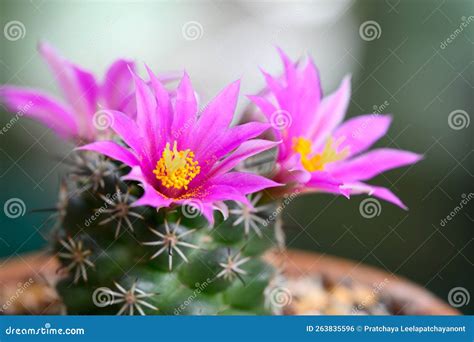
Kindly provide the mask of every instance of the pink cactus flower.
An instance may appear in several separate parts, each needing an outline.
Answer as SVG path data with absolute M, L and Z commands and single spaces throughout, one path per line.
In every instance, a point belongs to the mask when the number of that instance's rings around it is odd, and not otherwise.
M 98 82 L 94 75 L 62 57 L 48 43 L 40 43 L 39 52 L 50 68 L 63 94 L 65 101 L 57 99 L 37 89 L 32 89 L 10 85 L 4 85 L 0 87 L 0 100 L 11 112 L 19 112 L 23 115 L 37 120 L 54 131 L 61 138 L 74 141 L 94 141 L 103 133 L 107 132 L 109 118 L 100 113 L 100 109 L 113 109 L 122 111 L 132 116 L 136 114 L 131 93 L 133 89 L 133 83 L 130 71 L 134 69 L 134 63 L 128 60 L 118 59 L 109 67 L 102 82 Z M 173 78 L 171 74 L 164 78 Z
M 143 196 L 134 203 L 135 206 L 144 205 L 160 208 L 175 205 L 189 205 L 199 210 L 212 224 L 213 220 L 213 210 L 223 208 L 223 201 L 232 200 L 243 202 L 248 202 L 246 195 L 270 187 L 278 186 L 278 183 L 255 174 L 243 172 L 231 171 L 236 165 L 248 157 L 276 146 L 276 142 L 258 139 L 254 139 L 270 127 L 267 123 L 256 122 L 230 127 L 239 95 L 239 81 L 230 84 L 199 113 L 196 97 L 188 75 L 184 74 L 173 98 L 154 74 L 148 69 L 150 79 L 149 85 L 138 77 L 134 75 L 137 113 L 136 121 L 120 111 L 109 111 L 112 118 L 112 128 L 127 146 L 121 145 L 113 141 L 97 141 L 79 149 L 95 151 L 122 162 L 132 168 L 126 179 L 140 182 L 144 190 Z
M 283 142 L 278 146 L 277 164 L 275 172 L 272 178 L 276 181 L 287 185 L 287 189 L 297 188 L 303 191 L 319 191 L 343 195 L 347 197 L 353 194 L 368 194 L 385 200 L 406 209 L 402 201 L 387 188 L 366 184 L 365 182 L 381 173 L 396 168 L 413 164 L 420 160 L 423 156 L 411 152 L 388 148 L 381 148 L 367 151 L 376 141 L 385 135 L 391 122 L 391 116 L 372 114 L 359 116 L 343 122 L 350 100 L 350 77 L 345 77 L 340 86 L 333 94 L 323 97 L 318 72 L 313 62 L 309 57 L 305 63 L 294 63 L 280 50 L 280 55 L 284 65 L 284 76 L 276 78 L 263 71 L 267 88 L 258 95 L 249 97 L 272 124 L 275 137 Z

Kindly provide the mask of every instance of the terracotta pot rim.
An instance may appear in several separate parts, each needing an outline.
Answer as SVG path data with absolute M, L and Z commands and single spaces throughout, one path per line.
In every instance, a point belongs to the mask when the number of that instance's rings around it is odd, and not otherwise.
M 340 282 L 348 279 L 370 287 L 384 282 L 383 291 L 392 298 L 413 308 L 416 315 L 460 315 L 459 311 L 449 305 L 422 287 L 401 276 L 390 274 L 380 269 L 347 259 L 298 250 L 290 250 L 282 252 L 274 250 L 267 253 L 264 258 L 274 265 L 282 268 L 285 274 L 290 278 L 296 279 L 306 276 L 322 276 L 335 282 Z M 0 261 L 0 283 L 4 286 L 8 284 L 15 286 L 20 282 L 40 275 L 44 278 L 54 280 L 58 278 L 57 272 L 59 265 L 56 258 L 45 253 L 31 253 Z
M 276 265 L 281 265 L 289 277 L 296 278 L 304 276 L 316 276 L 321 275 L 335 282 L 340 282 L 345 279 L 349 279 L 358 283 L 371 287 L 383 283 L 383 292 L 392 298 L 409 307 L 414 310 L 414 314 L 419 315 L 459 315 L 460 312 L 421 286 L 416 284 L 402 276 L 391 274 L 376 267 L 366 265 L 359 262 L 348 259 L 305 251 L 292 249 L 282 252 L 273 251 L 265 256 L 268 261 Z

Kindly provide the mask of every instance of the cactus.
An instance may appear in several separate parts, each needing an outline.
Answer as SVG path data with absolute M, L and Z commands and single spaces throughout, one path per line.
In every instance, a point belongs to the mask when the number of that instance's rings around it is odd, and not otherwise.
M 54 231 L 51 247 L 61 263 L 61 271 L 64 275 L 57 285 L 58 292 L 62 298 L 68 314 L 145 314 L 149 315 L 198 314 L 266 314 L 272 311 L 265 299 L 265 291 L 276 274 L 274 267 L 262 260 L 262 254 L 275 244 L 274 222 L 267 220 L 276 205 L 258 193 L 250 198 L 253 207 L 240 203 L 227 203 L 229 207 L 228 218 L 216 210 L 214 226 L 210 226 L 208 222 L 195 207 L 185 205 L 157 210 L 149 207 L 131 207 L 132 203 L 141 196 L 142 190 L 136 183 L 120 180 L 126 171 L 117 163 L 91 152 L 77 152 L 70 170 L 61 185 L 58 206 L 58 223 Z
M 59 137 L 79 145 L 70 162 L 70 168 L 60 186 L 57 219 L 51 245 L 61 264 L 60 272 L 65 275 L 56 286 L 69 314 L 256 314 L 281 313 L 281 306 L 275 308 L 271 297 L 282 278 L 280 273 L 262 259 L 263 253 L 274 246 L 283 247 L 283 234 L 278 216 L 287 203 L 278 204 L 284 195 L 312 192 L 323 192 L 346 196 L 367 194 L 406 208 L 405 204 L 387 188 L 366 184 L 368 180 L 385 171 L 415 163 L 423 157 L 412 152 L 385 148 L 366 152 L 389 128 L 391 117 L 377 114 L 361 116 L 342 122 L 350 100 L 350 79 L 346 77 L 337 91 L 323 99 L 318 73 L 312 59 L 299 63 L 293 62 L 280 50 L 285 75 L 276 77 L 264 72 L 267 87 L 249 99 L 255 104 L 244 113 L 250 122 L 235 126 L 231 125 L 239 96 L 239 81 L 232 82 L 201 110 L 188 74 L 184 73 L 176 89 L 169 90 L 164 83 L 174 78 L 156 76 L 149 68 L 147 82 L 134 73 L 134 62 L 116 60 L 106 73 L 104 84 L 97 84 L 94 76 L 58 55 L 48 44 L 40 44 L 40 52 L 58 78 L 67 102 L 65 106 L 40 92 L 13 86 L 1 86 L 0 101 L 9 109 L 38 120 L 55 131 Z M 241 172 L 242 163 L 265 152 L 272 152 L 264 177 L 255 172 Z M 264 134 L 272 140 L 255 139 Z

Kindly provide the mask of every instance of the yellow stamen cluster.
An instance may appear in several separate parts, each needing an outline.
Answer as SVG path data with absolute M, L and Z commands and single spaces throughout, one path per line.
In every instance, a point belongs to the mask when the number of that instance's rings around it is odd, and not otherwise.
M 167 143 L 165 148 L 163 151 L 161 159 L 157 162 L 155 170 L 153 172 L 157 179 L 161 181 L 163 186 L 167 188 L 184 189 L 188 190 L 188 185 L 200 172 L 199 162 L 194 160 L 195 154 L 188 149 L 183 151 L 178 151 L 176 140 L 174 142 L 172 151 L 170 148 L 170 143 Z
M 337 152 L 338 146 L 343 142 L 344 138 L 343 136 L 335 142 L 331 136 L 326 143 L 322 152 L 311 156 L 312 150 L 311 141 L 307 139 L 302 137 L 294 138 L 293 150 L 297 153 L 301 155 L 301 161 L 303 166 L 306 170 L 311 172 L 318 171 L 323 171 L 326 164 L 344 159 L 349 155 L 349 147 L 344 148 L 341 152 Z

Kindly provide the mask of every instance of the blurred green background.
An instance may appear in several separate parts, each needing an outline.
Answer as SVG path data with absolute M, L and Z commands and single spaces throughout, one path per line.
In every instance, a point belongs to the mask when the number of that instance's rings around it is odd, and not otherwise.
M 68 2 L 41 0 L 20 1 L 2 0 L 0 4 L 0 82 L 40 88 L 57 93 L 52 77 L 35 50 L 39 40 L 49 41 L 68 58 L 100 75 L 115 57 L 126 57 L 147 63 L 156 71 L 187 69 L 204 101 L 235 78 L 243 78 L 242 94 L 257 92 L 263 85 L 257 66 L 273 72 L 281 70 L 274 46 L 279 45 L 294 59 L 306 53 L 311 54 L 318 64 L 325 92 L 333 91 L 344 74 L 353 73 L 353 96 L 348 116 L 371 113 L 384 106 L 383 112 L 392 113 L 394 121 L 388 135 L 376 145 L 412 150 L 425 155 L 425 160 L 412 167 L 393 171 L 377 177 L 371 183 L 387 186 L 402 198 L 411 210 L 406 212 L 382 201 L 380 215 L 370 219 L 360 216 L 359 207 L 363 197 L 355 197 L 350 200 L 326 195 L 312 195 L 292 201 L 285 216 L 288 247 L 311 250 L 361 261 L 412 279 L 447 301 L 450 289 L 461 286 L 474 296 L 473 259 L 473 203 L 469 203 L 444 226 L 440 222 L 467 196 L 473 193 L 473 124 L 464 123 L 462 129 L 452 129 L 447 118 L 453 111 L 462 110 L 464 119 L 469 120 L 473 110 L 474 64 L 474 3 L 470 1 L 428 1 L 424 0 L 263 2 L 216 1 Z M 58 158 L 71 149 L 42 126 L 22 117 L 0 135 L 0 205 L 12 198 L 20 198 L 28 210 L 53 207 L 56 201 L 61 170 Z M 11 257 L 43 247 L 51 222 L 44 224 L 48 215 L 30 213 L 15 219 L 9 218 L 0 210 L 0 257 Z M 7 39 L 5 28 L 10 21 L 20 21 L 20 39 Z M 189 22 L 199 23 L 196 39 L 190 40 L 183 31 Z M 6 128 L 12 116 L 1 109 L 0 126 Z M 473 300 L 459 308 L 465 313 L 474 313 Z M 375 29 L 375 37 L 362 29 L 369 24 Z M 240 109 L 248 103 L 242 96 Z

